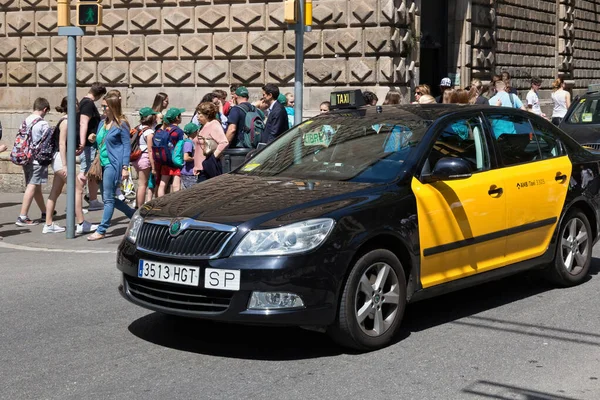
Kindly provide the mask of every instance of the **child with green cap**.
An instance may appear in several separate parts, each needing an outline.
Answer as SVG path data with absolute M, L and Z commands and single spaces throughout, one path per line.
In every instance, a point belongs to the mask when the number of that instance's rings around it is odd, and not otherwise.
M 139 116 L 140 120 L 139 125 L 135 127 L 131 133 L 131 152 L 130 159 L 138 174 L 138 187 L 136 197 L 136 207 L 140 207 L 147 201 L 147 190 L 149 186 L 150 175 L 155 173 L 155 168 L 152 156 L 152 143 L 155 131 L 151 128 L 156 124 L 156 115 L 159 114 L 149 107 L 145 107 L 139 110 Z
M 193 123 L 189 123 L 184 126 L 185 140 L 183 144 L 183 150 L 184 164 L 180 170 L 181 176 L 180 174 L 182 189 L 186 189 L 197 183 L 197 178 L 194 172 L 194 149 L 195 145 L 193 141 L 196 137 L 200 128 L 199 126 Z

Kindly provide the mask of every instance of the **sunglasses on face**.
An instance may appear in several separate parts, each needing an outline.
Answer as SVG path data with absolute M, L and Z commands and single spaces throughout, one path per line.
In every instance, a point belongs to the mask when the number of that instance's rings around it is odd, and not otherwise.
M 422 93 L 420 92 L 416 92 L 416 95 L 422 95 Z
M 103 105 L 101 106 L 103 110 L 104 110 L 108 109 L 108 106 L 107 105 Z

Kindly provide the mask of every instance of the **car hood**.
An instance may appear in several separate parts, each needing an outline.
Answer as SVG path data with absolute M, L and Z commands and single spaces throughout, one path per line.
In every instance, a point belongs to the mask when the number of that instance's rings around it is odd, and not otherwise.
M 143 217 L 190 218 L 202 221 L 238 226 L 246 222 L 254 221 L 264 227 L 278 226 L 320 216 L 365 200 L 368 196 L 365 190 L 382 184 L 308 180 L 281 178 L 270 178 L 233 174 L 225 174 L 189 188 L 151 201 L 144 206 L 142 213 Z
M 585 144 L 600 143 L 600 125 L 569 124 L 564 122 L 558 127 L 570 136 L 576 141 L 580 144 Z

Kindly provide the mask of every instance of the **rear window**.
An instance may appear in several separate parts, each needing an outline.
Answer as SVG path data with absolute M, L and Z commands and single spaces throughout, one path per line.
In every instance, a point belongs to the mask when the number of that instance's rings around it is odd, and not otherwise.
M 600 97 L 589 97 L 578 100 L 574 109 L 568 120 L 569 123 L 574 124 L 600 124 Z

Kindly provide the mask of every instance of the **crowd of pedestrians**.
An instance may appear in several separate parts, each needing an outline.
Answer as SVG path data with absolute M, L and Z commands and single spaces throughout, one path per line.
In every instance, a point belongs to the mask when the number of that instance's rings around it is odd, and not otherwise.
M 103 85 L 94 83 L 86 95 L 76 104 L 77 154 L 80 159 L 80 170 L 77 175 L 75 209 L 78 234 L 90 234 L 86 239 L 93 241 L 103 239 L 110 225 L 115 208 L 130 218 L 137 208 L 153 198 L 184 189 L 223 173 L 222 156 L 227 148 L 257 148 L 260 143 L 269 143 L 293 126 L 294 97 L 291 93 L 281 94 L 278 87 L 272 84 L 263 85 L 261 99 L 251 104 L 247 87 L 235 85 L 228 92 L 219 89 L 207 94 L 195 108 L 192 118 L 186 123 L 183 108 L 170 107 L 169 97 L 164 91 L 157 94 L 151 107 L 142 107 L 135 118 L 129 120 L 123 113 L 123 98 L 118 90 L 107 91 Z M 11 153 L 11 161 L 23 167 L 26 188 L 16 226 L 31 227 L 43 223 L 42 233 L 59 233 L 67 230 L 54 221 L 56 202 L 64 187 L 68 173 L 67 164 L 67 116 L 68 102 L 66 96 L 56 109 L 61 115 L 54 128 L 44 119 L 51 107 L 46 98 L 35 99 L 32 113 L 22 122 Z M 137 171 L 138 183 L 132 208 L 121 193 L 122 182 L 129 182 L 131 166 Z M 49 165 L 54 170 L 54 178 L 50 195 L 45 203 L 41 186 L 47 182 Z M 103 210 L 102 219 L 98 225 L 86 221 L 83 215 L 92 210 Z M 29 218 L 31 204 L 35 202 L 40 210 L 41 219 Z M 0 152 L 8 149 L 0 144 Z M 89 205 L 83 208 L 84 199 Z M 88 194 L 84 196 L 86 185 Z
M 512 86 L 510 72 L 504 71 L 499 75 L 494 75 L 486 89 L 480 79 L 473 79 L 468 87 L 463 89 L 453 87 L 451 79 L 446 77 L 441 80 L 439 87 L 439 95 L 434 99 L 430 85 L 422 84 L 416 87 L 414 92 L 415 104 L 453 103 L 458 104 L 475 104 L 519 108 L 536 114 L 551 120 L 554 125 L 558 126 L 566 114 L 571 102 L 571 95 L 566 89 L 566 82 L 561 78 L 557 78 L 552 84 L 552 91 L 553 112 L 550 119 L 541 110 L 538 92 L 542 84 L 542 80 L 536 77 L 530 78 L 531 87 L 524 100 L 520 98 L 516 89 Z M 363 92 L 365 104 L 372 105 L 377 104 L 377 97 L 371 92 Z M 392 90 L 387 95 L 384 104 L 397 104 L 389 102 L 388 96 L 395 98 L 397 92 Z

